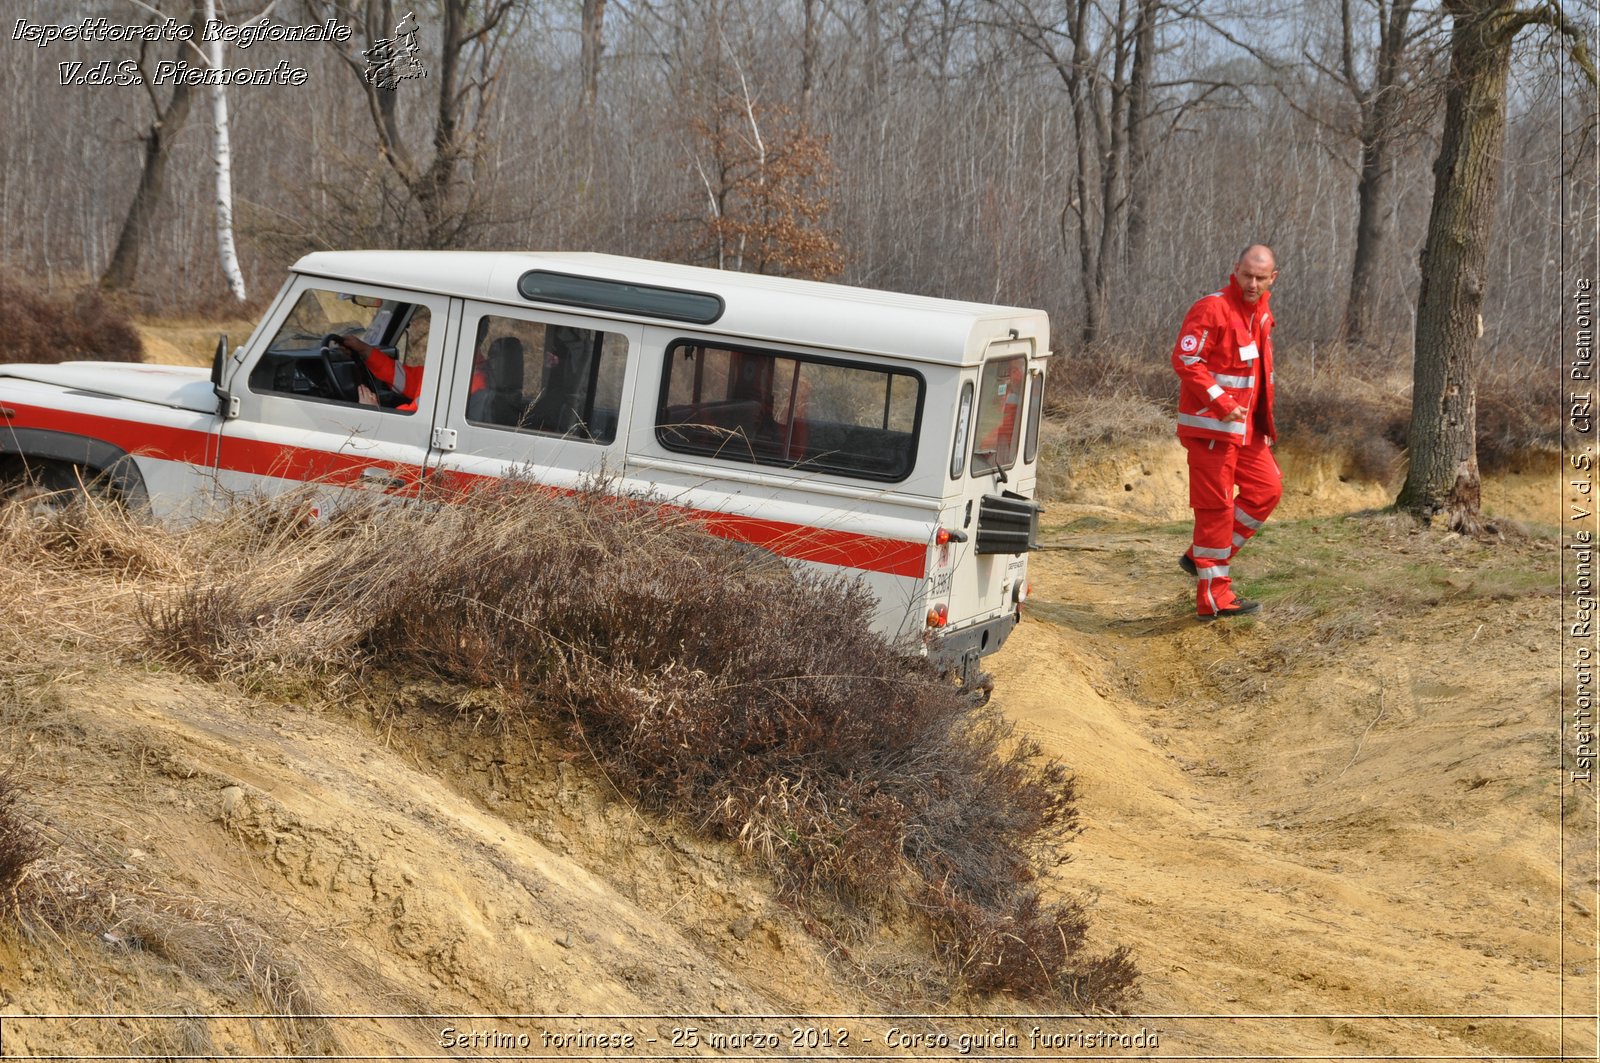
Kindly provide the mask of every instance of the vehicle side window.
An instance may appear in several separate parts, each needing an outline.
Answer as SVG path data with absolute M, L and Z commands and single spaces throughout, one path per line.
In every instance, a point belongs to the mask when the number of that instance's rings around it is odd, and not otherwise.
M 997 469 L 1009 469 L 1015 464 L 1023 421 L 1020 415 L 1025 381 L 1025 359 L 1020 356 L 992 360 L 984 366 L 979 383 L 977 420 L 971 468 L 972 476 L 990 475 Z
M 685 340 L 668 347 L 657 419 L 657 439 L 667 449 L 736 461 L 834 473 L 879 481 L 899 481 L 909 475 L 914 465 L 923 391 L 922 378 L 911 372 L 746 348 L 704 344 Z
M 465 413 L 469 423 L 610 444 L 615 439 L 628 346 L 625 335 L 527 319 L 486 315 L 478 321 Z
M 1036 371 L 1031 374 L 1032 378 L 1031 390 L 1028 397 L 1027 431 L 1023 457 L 1024 463 L 1032 463 L 1036 460 L 1039 448 L 1043 397 L 1046 378 L 1044 372 Z
M 396 300 L 320 289 L 304 290 L 250 375 L 249 384 L 253 391 L 352 405 L 365 404 L 404 414 L 414 413 L 423 382 L 431 318 L 427 307 Z

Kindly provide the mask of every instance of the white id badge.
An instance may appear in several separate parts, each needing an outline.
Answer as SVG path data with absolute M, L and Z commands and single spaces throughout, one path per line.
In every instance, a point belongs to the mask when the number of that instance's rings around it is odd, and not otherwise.
M 1242 361 L 1251 361 L 1259 358 L 1259 353 L 1256 345 L 1253 341 L 1239 349 L 1239 356 Z

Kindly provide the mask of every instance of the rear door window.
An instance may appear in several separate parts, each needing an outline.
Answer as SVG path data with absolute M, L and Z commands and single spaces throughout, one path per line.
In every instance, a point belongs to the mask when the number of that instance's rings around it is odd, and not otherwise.
M 997 470 L 1010 469 L 1016 462 L 1024 419 L 1021 415 L 1026 376 L 1025 358 L 1018 356 L 991 360 L 984 366 L 979 383 L 977 420 L 971 469 L 972 476 L 990 475 Z
M 670 450 L 742 462 L 832 473 L 871 480 L 898 481 L 908 477 L 914 465 L 924 386 L 921 376 L 910 371 L 765 350 L 681 340 L 668 347 L 656 423 L 658 442 Z
M 478 321 L 465 412 L 468 423 L 609 444 L 616 436 L 628 347 L 627 338 L 619 334 L 525 317 L 485 315 Z

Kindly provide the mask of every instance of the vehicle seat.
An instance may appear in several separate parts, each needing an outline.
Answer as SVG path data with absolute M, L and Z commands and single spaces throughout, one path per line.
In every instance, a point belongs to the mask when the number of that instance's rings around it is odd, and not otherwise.
M 524 366 L 524 347 L 520 340 L 512 336 L 500 336 L 490 342 L 483 369 L 484 385 L 469 394 L 466 413 L 469 421 L 510 426 L 519 426 L 524 410 L 522 390 Z

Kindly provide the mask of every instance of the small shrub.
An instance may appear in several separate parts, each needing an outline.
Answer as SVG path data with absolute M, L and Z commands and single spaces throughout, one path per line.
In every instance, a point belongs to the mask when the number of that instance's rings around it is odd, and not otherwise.
M 67 296 L 45 294 L 21 286 L 13 280 L 0 278 L 0 363 L 53 363 L 71 360 L 88 360 L 137 362 L 143 359 L 143 345 L 130 317 L 112 305 L 97 289 L 86 288 Z

